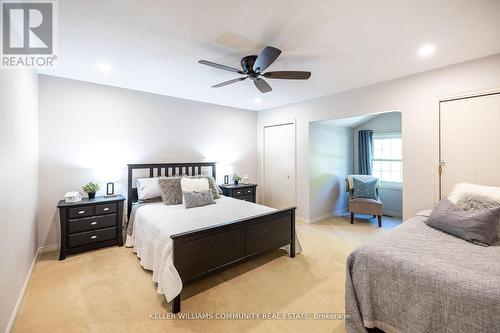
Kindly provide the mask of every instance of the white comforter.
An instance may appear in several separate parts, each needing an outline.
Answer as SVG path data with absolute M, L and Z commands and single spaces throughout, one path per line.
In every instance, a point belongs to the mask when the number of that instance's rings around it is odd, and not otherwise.
M 169 302 L 182 291 L 182 282 L 173 264 L 171 235 L 231 221 L 274 211 L 275 209 L 241 200 L 225 197 L 216 200 L 216 204 L 200 207 L 187 209 L 182 205 L 167 206 L 161 202 L 147 204 L 136 209 L 134 221 L 134 229 L 132 235 L 127 237 L 126 246 L 133 247 L 143 268 L 153 271 L 153 281 L 157 283 L 157 292 L 164 295 Z

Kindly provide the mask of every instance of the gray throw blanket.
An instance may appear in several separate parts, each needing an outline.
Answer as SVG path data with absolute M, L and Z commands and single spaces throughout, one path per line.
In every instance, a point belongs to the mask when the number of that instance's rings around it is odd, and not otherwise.
M 430 332 L 471 332 L 492 333 L 500 331 L 500 241 L 496 241 L 492 246 L 486 247 L 475 245 L 432 228 L 424 223 L 426 216 L 415 216 L 388 233 L 378 236 L 356 249 L 347 259 L 346 286 L 346 313 L 350 314 L 351 319 L 346 322 L 348 332 L 367 332 L 366 328 L 377 327 L 387 332 L 413 332 L 417 333 Z

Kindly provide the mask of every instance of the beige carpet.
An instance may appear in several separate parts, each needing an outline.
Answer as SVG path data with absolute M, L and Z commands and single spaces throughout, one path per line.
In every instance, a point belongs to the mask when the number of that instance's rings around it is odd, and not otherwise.
M 42 255 L 35 267 L 22 304 L 13 328 L 13 332 L 217 332 L 345 332 L 344 322 L 339 320 L 151 320 L 151 314 L 158 314 L 164 318 L 170 313 L 170 307 L 162 295 L 158 295 L 151 280 L 151 273 L 142 269 L 137 258 L 129 248 L 111 247 L 71 256 L 59 263 L 56 252 Z M 280 249 L 185 287 L 183 292 L 182 311 L 186 313 L 233 313 L 237 312 L 254 313 L 344 313 L 344 304 L 345 259 L 356 246 L 375 234 L 384 232 L 400 223 L 397 219 L 384 218 L 384 228 L 376 228 L 376 220 L 359 220 L 352 226 L 346 218 L 335 218 L 311 225 L 297 222 L 297 230 L 304 252 L 292 260 Z

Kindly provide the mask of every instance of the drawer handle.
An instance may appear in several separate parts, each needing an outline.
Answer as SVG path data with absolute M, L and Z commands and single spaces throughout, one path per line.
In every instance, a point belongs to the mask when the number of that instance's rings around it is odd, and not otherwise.
M 240 194 L 241 194 L 241 191 L 238 191 L 235 193 Z
M 93 239 L 96 239 L 97 237 L 98 236 L 94 235 L 89 238 Z
M 109 210 L 109 207 L 107 207 L 102 210 L 107 211 Z
M 98 222 L 96 221 L 92 222 L 91 221 L 90 225 L 97 225 Z
M 251 193 L 251 190 L 247 190 L 247 193 Z
M 84 214 L 85 212 L 85 210 L 82 210 L 77 213 L 79 214 Z

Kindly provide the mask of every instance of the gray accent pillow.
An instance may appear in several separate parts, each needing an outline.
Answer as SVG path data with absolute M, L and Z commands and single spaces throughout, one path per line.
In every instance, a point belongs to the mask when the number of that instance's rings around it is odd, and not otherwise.
M 205 178 L 207 179 L 209 184 L 209 188 L 211 189 L 213 196 L 214 199 L 219 199 L 222 192 L 219 192 L 220 189 L 212 176 L 208 176 L 199 175 L 195 176 L 190 176 L 187 178 Z
M 500 207 L 466 211 L 455 205 L 449 200 L 445 198 L 438 203 L 431 213 L 429 217 L 425 222 L 427 225 L 478 245 L 487 246 L 492 244 L 495 238 L 498 225 L 500 211 Z
M 200 207 L 216 203 L 213 197 L 212 189 L 211 191 L 209 188 L 209 190 L 197 192 L 198 191 L 190 192 L 183 192 L 183 200 L 185 208 L 189 208 Z
M 175 205 L 183 203 L 183 199 L 181 185 L 181 177 L 168 177 L 164 178 L 160 178 L 158 181 L 163 202 L 167 205 Z
M 457 206 L 467 211 L 471 211 L 491 208 L 495 208 L 500 207 L 500 203 L 497 202 L 485 197 L 475 197 L 477 198 L 470 199 L 460 202 L 457 203 Z M 500 239 L 500 215 L 499 217 L 499 223 L 497 227 L 497 233 L 496 235 L 497 239 Z

